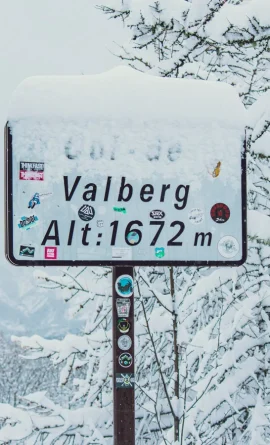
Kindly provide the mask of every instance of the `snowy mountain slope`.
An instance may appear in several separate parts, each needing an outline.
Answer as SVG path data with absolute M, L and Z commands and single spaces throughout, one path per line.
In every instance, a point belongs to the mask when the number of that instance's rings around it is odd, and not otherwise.
M 30 335 L 35 332 L 49 337 L 54 336 L 59 336 L 70 331 L 78 331 L 81 324 L 79 320 L 68 320 L 68 308 L 64 301 L 57 299 L 54 290 L 38 289 L 33 278 L 33 268 L 22 272 L 15 268 L 3 265 L 1 269 L 0 311 L 0 331 L 10 334 L 15 333 L 25 335 Z

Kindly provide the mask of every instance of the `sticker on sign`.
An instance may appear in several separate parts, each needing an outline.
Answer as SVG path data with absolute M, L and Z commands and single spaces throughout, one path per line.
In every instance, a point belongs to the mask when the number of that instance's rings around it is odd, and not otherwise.
M 44 179 L 44 163 L 42 162 L 20 162 L 20 170 L 19 179 L 22 180 L 32 180 L 43 181 Z
M 7 258 L 15 265 L 28 265 L 30 260 L 20 253 L 20 246 L 28 246 L 30 240 L 36 247 L 31 263 L 37 265 L 183 265 L 236 266 L 244 263 L 246 256 L 246 199 L 245 110 L 235 90 L 227 84 L 202 81 L 164 79 L 140 73 L 124 66 L 100 75 L 62 78 L 47 77 L 27 79 L 15 90 L 6 129 L 7 171 L 7 221 L 6 234 Z M 39 199 L 50 188 L 51 197 L 40 204 Z M 35 214 L 24 215 L 28 206 Z M 67 154 L 66 140 L 72 141 Z M 27 203 L 23 193 L 27 193 Z
M 131 248 L 127 247 L 112 247 L 112 259 L 116 261 L 123 260 L 128 260 L 128 261 L 132 260 L 132 252 Z
M 116 388 L 127 388 L 131 389 L 134 388 L 135 382 L 135 377 L 133 373 L 124 374 L 120 373 L 116 373 Z

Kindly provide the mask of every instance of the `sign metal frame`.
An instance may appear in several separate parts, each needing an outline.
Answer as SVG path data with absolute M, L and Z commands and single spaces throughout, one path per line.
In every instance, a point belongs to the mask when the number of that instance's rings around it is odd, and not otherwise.
M 5 219 L 5 232 L 6 230 L 5 247 L 6 257 L 9 262 L 17 266 L 106 266 L 170 266 L 212 266 L 216 267 L 233 266 L 240 266 L 246 261 L 247 255 L 247 211 L 246 156 L 246 138 L 244 144 L 241 161 L 241 186 L 242 208 L 241 216 L 242 218 L 242 250 L 243 254 L 242 259 L 234 261 L 223 260 L 213 261 L 201 261 L 197 260 L 187 261 L 168 261 L 164 260 L 160 261 L 155 259 L 146 261 L 142 260 L 137 261 L 129 260 L 106 261 L 88 260 L 48 260 L 31 260 L 23 259 L 17 260 L 13 254 L 13 205 L 12 198 L 13 194 L 12 173 L 13 169 L 12 162 L 13 162 L 12 155 L 12 137 L 11 130 L 7 122 L 5 129 Z

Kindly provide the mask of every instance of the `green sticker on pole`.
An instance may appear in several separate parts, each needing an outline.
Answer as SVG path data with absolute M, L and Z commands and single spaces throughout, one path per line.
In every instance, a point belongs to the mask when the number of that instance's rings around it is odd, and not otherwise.
M 122 353 L 119 357 L 118 361 L 120 366 L 126 368 L 130 367 L 132 365 L 133 361 L 132 355 L 129 353 Z
M 126 318 L 120 318 L 117 322 L 117 327 L 120 333 L 125 334 L 127 334 L 129 331 L 131 326 L 129 320 Z

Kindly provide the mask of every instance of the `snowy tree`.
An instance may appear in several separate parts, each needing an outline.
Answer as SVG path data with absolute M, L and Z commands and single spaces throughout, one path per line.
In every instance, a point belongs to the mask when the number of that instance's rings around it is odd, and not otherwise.
M 215 272 L 204 278 L 197 276 L 190 286 L 191 295 L 183 295 L 183 271 L 176 271 L 176 284 L 181 283 L 179 288 L 178 315 L 181 329 L 185 331 L 186 321 L 181 323 L 181 317 L 188 321 L 187 350 L 188 357 L 195 355 L 197 362 L 189 361 L 187 377 L 191 389 L 197 380 L 203 355 L 207 365 L 204 370 L 205 377 L 211 368 L 223 369 L 222 373 L 208 388 L 209 395 L 201 399 L 205 409 L 207 397 L 211 397 L 212 409 L 204 418 L 205 425 L 213 424 L 209 431 L 203 427 L 199 434 L 200 438 L 195 435 L 192 444 L 202 440 L 206 443 L 222 443 L 248 441 L 252 443 L 264 443 L 268 436 L 266 419 L 254 429 L 254 421 L 257 417 L 257 402 L 260 406 L 262 419 L 263 405 L 267 412 L 268 388 L 268 373 L 258 359 L 256 369 L 238 380 L 235 369 L 247 358 L 255 364 L 256 349 L 248 342 L 256 337 L 264 338 L 263 345 L 257 347 L 263 361 L 267 360 L 268 334 L 267 330 L 269 281 L 268 271 L 269 261 L 269 166 L 268 133 L 269 123 L 266 110 L 269 85 L 269 17 L 265 15 L 266 5 L 265 1 L 235 2 L 213 1 L 194 1 L 190 2 L 155 2 L 147 5 L 140 2 L 116 2 L 100 8 L 112 18 L 121 18 L 131 31 L 131 42 L 120 50 L 119 57 L 137 69 L 166 77 L 184 77 L 227 82 L 235 87 L 246 106 L 255 105 L 249 109 L 250 123 L 248 130 L 248 164 L 249 222 L 249 258 L 244 268 L 239 268 L 234 277 L 219 278 L 220 282 L 213 286 Z M 214 402 L 227 378 L 238 383 L 229 396 Z M 185 444 L 188 439 L 188 418 L 192 418 L 192 428 L 199 432 L 197 421 L 202 418 L 191 413 L 187 416 Z M 190 351 L 202 336 L 204 329 L 208 333 L 201 345 L 203 351 L 199 354 Z M 243 326 L 234 323 L 245 306 L 250 308 L 246 318 Z M 205 281 L 211 286 L 199 295 L 195 293 Z M 245 341 L 247 347 L 240 356 L 234 353 Z M 186 299 L 190 307 L 190 316 L 183 311 Z M 205 345 L 218 342 L 210 354 Z M 262 302 L 255 301 L 254 292 L 257 296 L 262 292 L 264 296 Z M 234 357 L 234 363 L 225 358 L 231 350 Z M 240 408 L 234 401 L 243 398 L 244 403 Z M 191 324 L 194 305 L 198 314 Z M 254 399 L 252 406 L 248 401 L 251 392 Z M 223 342 L 223 332 L 231 333 Z M 215 367 L 211 361 L 211 355 L 216 361 Z M 209 273 L 198 269 L 197 274 Z M 259 382 L 264 388 L 262 397 Z M 265 97 L 254 103 L 265 92 Z M 214 294 L 209 301 L 209 290 Z M 234 314 L 230 306 L 237 308 Z M 246 395 L 241 394 L 243 386 Z M 179 441 L 179 434 L 173 437 Z M 227 319 L 228 312 L 232 318 Z M 148 273 L 148 281 L 152 275 Z
M 220 0 L 194 0 L 190 2 L 183 0 L 177 1 L 169 0 L 165 2 L 157 1 L 149 4 L 145 2 L 115 1 L 109 6 L 99 6 L 111 18 L 121 18 L 131 31 L 131 40 L 128 45 L 122 46 L 118 56 L 136 69 L 144 71 L 149 70 L 155 74 L 165 77 L 173 77 L 192 78 L 227 82 L 236 87 L 244 103 L 248 105 L 254 102 L 259 93 L 264 92 L 268 89 L 269 73 L 269 57 L 268 53 L 269 37 L 269 18 L 265 15 L 266 3 L 262 1 L 239 2 L 237 7 L 228 1 Z
M 58 383 L 59 373 L 57 368 L 43 359 L 35 360 L 26 360 L 21 357 L 22 351 L 18 346 L 8 340 L 4 335 L 0 333 L 0 403 L 8 403 L 15 407 L 19 402 L 19 397 L 38 390 L 46 389 L 50 395 L 56 400 L 59 398 Z M 64 402 L 62 398 L 60 402 Z
M 111 272 L 109 268 L 88 270 L 84 268 L 79 270 L 69 268 L 62 277 L 49 277 L 43 272 L 36 272 L 37 279 L 42 282 L 49 283 L 49 287 L 65 289 L 64 294 L 65 301 L 70 302 L 72 315 L 87 311 L 88 316 L 83 336 L 69 334 L 62 340 L 52 340 L 44 339 L 36 335 L 31 337 L 12 338 L 16 342 L 20 342 L 26 352 L 31 351 L 31 358 L 50 358 L 55 366 L 63 364 L 59 381 L 61 386 L 65 387 L 71 378 L 75 389 L 70 405 L 71 409 L 56 404 L 46 396 L 45 391 L 32 394 L 21 398 L 21 404 L 14 408 L 8 408 L 5 404 L 0 405 L 0 417 L 3 421 L 3 427 L 0 431 L 0 443 L 5 443 L 6 438 L 14 441 L 27 439 L 27 443 L 31 444 L 38 443 L 49 444 L 53 443 L 96 444 L 106 444 L 104 437 L 112 435 L 111 426 L 112 422 L 111 401 L 112 384 L 111 383 L 112 371 L 110 366 L 111 360 L 111 307 L 110 282 L 107 277 Z
M 213 270 L 205 267 L 195 268 L 136 268 L 136 394 L 137 444 L 195 445 L 200 444 L 209 445 L 242 444 L 257 445 L 270 443 L 269 420 L 270 377 L 269 372 L 270 311 L 269 266 L 270 262 L 269 197 L 269 134 L 270 120 L 267 109 L 269 82 L 269 52 L 270 20 L 265 0 L 253 0 L 249 2 L 214 0 L 162 0 L 152 3 L 115 0 L 100 8 L 111 18 L 120 19 L 131 31 L 131 42 L 120 49 L 119 57 L 136 69 L 167 77 L 189 78 L 227 82 L 235 87 L 248 110 L 247 147 L 248 151 L 249 253 L 247 262 L 239 268 Z M 44 393 L 32 394 L 23 398 L 20 408 L 7 409 L 7 405 L 0 406 L 0 415 L 4 422 L 0 435 L 0 442 L 23 440 L 27 443 L 110 444 L 112 435 L 111 338 L 111 269 L 68 269 L 63 271 L 63 276 L 52 277 L 42 272 L 36 272 L 37 279 L 49 286 L 58 286 L 70 306 L 73 315 L 81 316 L 87 324 L 81 336 L 69 335 L 62 340 L 46 340 L 37 336 L 14 339 L 29 351 L 29 356 L 51 359 L 55 365 L 63 364 L 60 382 L 63 386 L 71 379 L 74 385 L 74 396 L 68 409 L 52 403 Z

